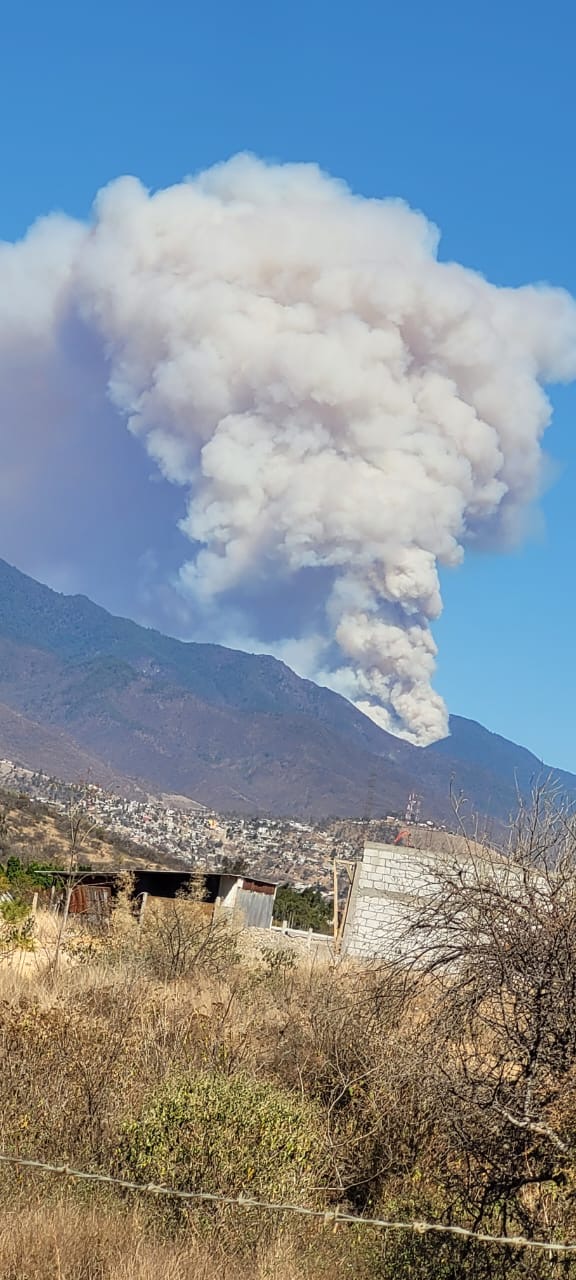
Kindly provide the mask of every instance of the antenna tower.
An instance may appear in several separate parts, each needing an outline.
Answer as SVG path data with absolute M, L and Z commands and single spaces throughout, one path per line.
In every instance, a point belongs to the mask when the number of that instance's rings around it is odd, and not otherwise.
M 411 792 L 408 798 L 405 814 L 405 821 L 408 823 L 415 823 L 419 821 L 421 809 L 421 798 L 416 792 Z

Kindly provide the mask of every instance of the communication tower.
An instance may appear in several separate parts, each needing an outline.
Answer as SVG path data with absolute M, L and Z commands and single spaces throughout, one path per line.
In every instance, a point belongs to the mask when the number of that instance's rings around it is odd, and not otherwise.
M 413 792 L 409 795 L 405 812 L 405 821 L 408 823 L 416 823 L 419 821 L 422 801 L 420 796 L 417 793 Z

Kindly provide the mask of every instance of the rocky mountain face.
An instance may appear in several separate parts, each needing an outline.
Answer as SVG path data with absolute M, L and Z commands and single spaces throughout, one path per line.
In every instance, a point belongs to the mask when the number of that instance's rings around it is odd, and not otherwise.
M 90 775 L 104 781 L 133 779 L 153 790 L 183 794 L 221 810 L 312 816 L 364 814 L 369 798 L 373 814 L 402 811 L 411 790 L 421 795 L 423 816 L 442 821 L 452 816 L 451 792 L 465 794 L 469 809 L 502 823 L 515 808 L 518 790 L 525 793 L 546 771 L 532 754 L 470 721 L 452 716 L 450 738 L 422 750 L 381 730 L 341 696 L 300 678 L 279 660 L 206 644 L 184 643 L 112 615 L 82 596 L 65 596 L 52 591 L 0 560 L 0 753 L 68 777 Z M 553 771 L 569 797 L 576 798 L 576 776 Z

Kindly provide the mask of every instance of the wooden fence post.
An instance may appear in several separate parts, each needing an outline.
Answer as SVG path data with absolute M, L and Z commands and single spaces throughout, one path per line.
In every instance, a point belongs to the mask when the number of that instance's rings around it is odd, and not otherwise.
M 142 926 L 148 897 L 148 892 L 144 891 L 141 896 L 141 900 L 139 912 L 139 927 L 141 930 Z
M 336 943 L 338 938 L 339 918 L 338 885 L 338 870 L 336 857 L 333 860 L 333 935 L 334 943 Z

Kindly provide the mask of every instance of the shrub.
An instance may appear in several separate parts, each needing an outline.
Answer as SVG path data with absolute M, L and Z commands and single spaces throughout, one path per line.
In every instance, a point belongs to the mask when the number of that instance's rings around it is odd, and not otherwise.
M 298 929 L 310 929 L 322 933 L 330 933 L 332 929 L 333 908 L 331 903 L 326 902 L 319 890 L 309 887 L 301 891 L 296 890 L 287 884 L 278 888 L 274 905 L 274 918 L 279 923 L 286 919 L 290 927 Z
M 152 904 L 148 907 L 141 936 L 141 955 L 149 970 L 163 981 L 189 977 L 195 974 L 209 973 L 214 976 L 225 972 L 236 963 L 238 958 L 236 942 L 226 919 L 213 920 L 211 914 L 207 915 L 199 901 L 188 895 L 178 895 L 174 900 Z
M 242 1075 L 202 1074 L 167 1085 L 147 1102 L 139 1116 L 125 1124 L 119 1152 L 121 1168 L 138 1181 L 167 1183 L 180 1189 L 203 1190 L 231 1195 L 253 1195 L 275 1200 L 298 1196 L 301 1202 L 310 1197 L 321 1175 L 323 1160 L 322 1132 L 318 1113 L 312 1105 L 272 1084 Z
M 33 921 L 29 908 L 26 904 L 11 898 L 6 898 L 0 902 L 0 953 L 10 952 L 16 949 L 30 950 L 34 947 L 33 930 Z

